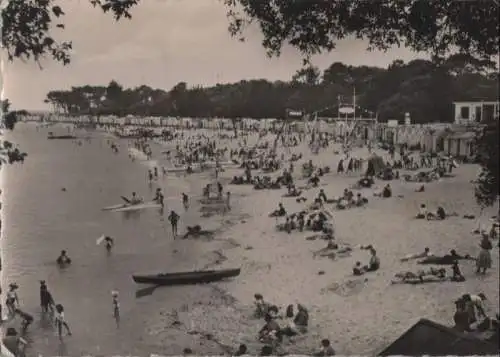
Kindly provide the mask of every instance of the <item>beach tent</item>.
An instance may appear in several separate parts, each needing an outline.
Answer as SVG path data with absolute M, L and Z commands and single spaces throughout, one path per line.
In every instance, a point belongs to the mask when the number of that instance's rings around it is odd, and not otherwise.
M 421 319 L 389 346 L 377 355 L 380 356 L 402 355 L 407 356 L 421 356 L 425 355 L 434 356 L 445 356 L 449 355 L 464 356 L 478 355 L 482 356 L 489 355 L 498 355 L 499 351 L 498 342 L 494 344 L 460 332 L 456 330 L 426 319 Z
M 369 173 L 376 175 L 383 171 L 386 167 L 386 165 L 382 157 L 379 156 L 375 154 L 368 159 L 368 168 L 373 167 L 374 171 L 373 173 Z M 367 171 L 367 176 L 368 174 L 368 169 Z

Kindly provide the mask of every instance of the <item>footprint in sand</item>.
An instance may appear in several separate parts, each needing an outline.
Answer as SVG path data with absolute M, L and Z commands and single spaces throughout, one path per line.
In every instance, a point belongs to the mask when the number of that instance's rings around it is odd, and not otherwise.
M 354 295 L 360 293 L 365 286 L 368 279 L 364 279 L 350 280 L 340 283 L 333 283 L 326 287 L 321 290 L 321 293 L 324 294 L 330 292 L 332 292 L 338 295 L 345 297 Z

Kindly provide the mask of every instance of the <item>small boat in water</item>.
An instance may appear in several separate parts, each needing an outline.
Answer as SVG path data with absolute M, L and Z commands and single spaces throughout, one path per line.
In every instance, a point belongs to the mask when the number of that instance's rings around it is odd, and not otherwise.
M 121 212 L 138 210 L 149 209 L 155 209 L 162 208 L 162 205 L 154 201 L 151 202 L 134 204 L 127 204 L 129 203 L 115 205 L 102 208 L 103 211 L 108 211 Z
M 47 139 L 76 139 L 77 137 L 73 135 L 54 135 L 53 132 L 49 132 L 48 135 Z
M 215 282 L 227 278 L 235 277 L 239 275 L 241 269 L 212 270 L 200 271 L 184 272 L 162 274 L 144 275 L 133 275 L 132 277 L 135 283 L 142 284 L 167 285 L 178 285 L 197 284 Z

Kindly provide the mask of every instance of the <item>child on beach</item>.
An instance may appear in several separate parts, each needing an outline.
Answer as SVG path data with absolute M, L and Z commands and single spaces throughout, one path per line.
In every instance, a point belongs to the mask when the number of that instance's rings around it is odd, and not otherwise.
M 112 296 L 113 314 L 116 324 L 117 328 L 119 328 L 120 320 L 120 305 L 118 299 L 118 295 L 119 295 L 118 291 L 113 291 L 111 292 Z
M 61 304 L 57 304 L 56 307 L 55 322 L 57 329 L 59 338 L 62 340 L 62 327 L 64 326 L 66 330 L 68 335 L 71 336 L 72 334 L 70 330 L 69 326 L 65 320 L 64 313 L 64 308 Z

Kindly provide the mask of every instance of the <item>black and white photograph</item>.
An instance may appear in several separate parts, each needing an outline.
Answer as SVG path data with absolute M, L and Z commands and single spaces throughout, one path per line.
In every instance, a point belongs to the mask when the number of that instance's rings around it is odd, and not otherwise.
M 0 357 L 73 356 L 347 356 L 498 355 L 500 307 L 499 70 L 499 0 L 0 0 L 1 20 L 0 239 Z

